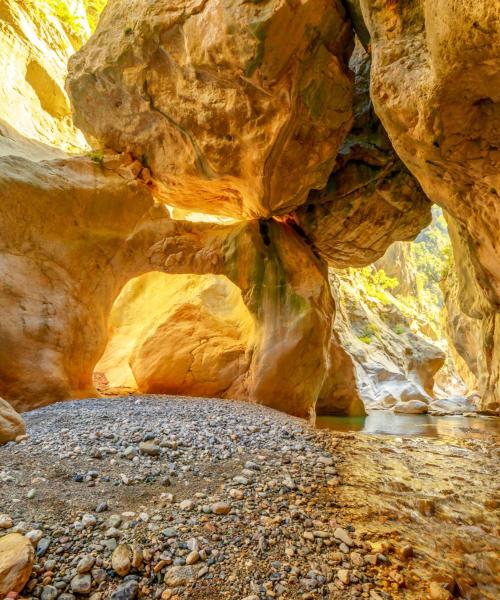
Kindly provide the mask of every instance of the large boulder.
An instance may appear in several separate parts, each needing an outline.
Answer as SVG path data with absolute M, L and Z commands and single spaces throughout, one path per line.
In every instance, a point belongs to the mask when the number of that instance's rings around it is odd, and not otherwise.
M 132 280 L 122 289 L 113 307 L 109 322 L 110 337 L 104 354 L 94 370 L 103 377 L 110 391 L 117 388 L 137 389 L 146 393 L 164 393 L 211 397 L 236 397 L 238 382 L 245 377 L 251 362 L 251 345 L 255 330 L 254 321 L 243 301 L 240 290 L 224 276 L 208 275 L 168 275 L 153 271 Z
M 351 79 L 346 66 L 353 36 L 341 0 L 307 0 L 294 4 L 275 0 L 251 2 L 172 0 L 109 0 L 94 36 L 70 61 L 68 85 L 76 125 L 97 141 L 118 151 L 130 150 L 150 166 L 159 192 L 169 204 L 205 212 L 249 218 L 287 212 L 304 202 L 310 189 L 324 186 L 342 140 L 351 125 Z
M 431 205 L 415 179 L 397 156 L 387 135 L 374 111 L 369 92 L 371 59 L 358 43 L 349 64 L 355 73 L 354 123 L 342 146 L 327 185 L 323 190 L 310 193 L 306 204 L 295 211 L 293 217 L 300 229 L 321 256 L 336 268 L 366 266 L 379 259 L 394 241 L 414 239 L 431 221 Z
M 17 437 L 26 433 L 26 428 L 23 420 L 19 414 L 13 409 L 7 401 L 0 397 L 0 445 L 16 439 Z
M 22 535 L 17 533 L 12 533 L 0 538 L 0 597 L 4 597 L 10 592 L 20 593 L 27 582 L 31 574 L 34 560 L 34 550 L 30 541 Z

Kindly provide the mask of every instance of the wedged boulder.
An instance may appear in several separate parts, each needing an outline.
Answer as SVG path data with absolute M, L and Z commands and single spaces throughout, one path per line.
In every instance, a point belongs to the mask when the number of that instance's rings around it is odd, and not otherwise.
M 379 259 L 393 242 L 413 239 L 431 222 L 431 205 L 415 179 L 397 156 L 391 143 L 374 110 L 370 97 L 370 58 L 358 43 L 351 59 L 351 67 L 355 73 L 354 124 L 342 146 L 327 185 L 323 190 L 310 193 L 306 204 L 293 213 L 293 219 L 318 253 L 331 265 L 337 268 L 366 266 Z
M 394 413 L 408 414 L 422 414 L 428 412 L 428 407 L 427 403 L 417 400 L 409 400 L 405 402 L 398 402 L 393 408 Z
M 0 445 L 16 439 L 17 437 L 26 433 L 26 428 L 22 418 L 11 406 L 7 401 L 0 397 Z
M 31 574 L 34 560 L 34 550 L 30 541 L 22 535 L 17 533 L 12 533 L 0 538 L 0 597 L 4 597 L 10 592 L 14 592 L 19 593 L 27 582 Z
M 75 123 L 88 135 L 116 151 L 129 150 L 149 164 L 157 185 L 156 191 L 170 204 L 201 212 L 245 218 L 265 217 L 287 212 L 303 203 L 310 189 L 325 185 L 340 145 L 351 124 L 352 81 L 347 66 L 353 36 L 341 0 L 307 0 L 293 5 L 279 0 L 234 3 L 227 0 L 192 1 L 188 0 L 155 0 L 145 3 L 139 0 L 109 0 L 95 34 L 70 61 L 67 88 L 71 98 Z
M 0 393 L 21 411 L 61 400 L 96 395 L 91 374 L 107 344 L 109 312 L 121 289 L 130 279 L 151 271 L 178 274 L 223 274 L 241 290 L 241 297 L 252 318 L 256 332 L 250 347 L 248 369 L 232 388 L 235 396 L 271 406 L 305 417 L 314 415 L 314 405 L 324 377 L 333 305 L 325 267 L 299 235 L 289 225 L 272 221 L 247 221 L 228 225 L 172 220 L 164 205 L 157 205 L 142 177 L 142 167 L 129 155 L 104 154 L 98 157 L 62 157 L 40 162 L 39 147 L 31 160 L 25 158 L 28 142 L 23 147 L 23 156 L 8 154 L 0 158 L 0 311 L 4 317 L 0 323 Z M 146 373 L 140 382 L 146 389 L 157 375 L 147 370 L 140 351 L 133 362 L 138 373 Z M 145 357 L 152 351 L 150 341 L 142 345 Z M 281 374 L 289 369 L 285 385 Z

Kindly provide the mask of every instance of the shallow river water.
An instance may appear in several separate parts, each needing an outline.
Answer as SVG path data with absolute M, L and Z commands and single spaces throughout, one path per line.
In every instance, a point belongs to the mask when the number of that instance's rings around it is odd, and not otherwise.
M 427 599 L 430 581 L 446 582 L 454 597 L 475 600 L 498 600 L 500 596 L 500 505 L 498 468 L 499 462 L 500 419 L 477 417 L 435 417 L 424 415 L 395 415 L 389 412 L 377 411 L 364 418 L 318 417 L 317 427 L 331 429 L 338 459 L 338 469 L 341 483 L 334 494 L 346 517 L 373 540 L 378 538 L 381 550 L 389 552 L 391 545 L 398 547 L 407 544 L 413 548 L 413 556 L 403 561 L 404 571 L 388 570 L 386 589 L 391 598 Z
M 449 416 L 409 415 L 397 414 L 387 411 L 375 411 L 364 417 L 324 416 L 317 417 L 316 424 L 319 428 L 345 432 L 356 431 L 372 434 L 383 434 L 403 436 L 430 437 L 438 438 L 444 436 L 451 436 L 461 438 L 481 438 L 491 435 L 500 437 L 500 419 L 495 417 L 469 416 Z

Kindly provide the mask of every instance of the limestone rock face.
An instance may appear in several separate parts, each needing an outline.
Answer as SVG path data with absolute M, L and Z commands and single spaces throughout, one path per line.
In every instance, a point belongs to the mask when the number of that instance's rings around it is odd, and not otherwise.
M 294 219 L 317 252 L 334 267 L 367 266 L 382 256 L 391 243 L 398 240 L 412 240 L 431 220 L 430 204 L 417 182 L 397 156 L 382 126 L 373 109 L 369 93 L 370 71 L 370 58 L 358 44 L 351 59 L 351 67 L 356 74 L 354 102 L 354 124 L 343 144 L 327 186 L 321 191 L 311 191 L 306 204 L 294 213 Z
M 13 533 L 0 538 L 0 597 L 4 597 L 10 592 L 15 592 L 19 593 L 27 582 L 31 574 L 34 560 L 34 550 L 30 541 L 25 537 L 17 533 Z
M 468 382 L 471 388 L 476 387 L 481 397 L 479 408 L 485 411 L 498 411 L 500 407 L 500 313 L 492 306 L 484 292 L 484 288 L 478 279 L 474 261 L 474 250 L 468 232 L 453 219 L 448 218 L 448 227 L 453 248 L 454 264 L 443 284 L 443 289 L 445 297 L 447 334 L 456 352 L 464 360 L 461 366 L 464 373 L 464 380 Z
M 280 1 L 236 3 L 225 0 L 154 0 L 146 3 L 140 0 L 109 0 L 94 37 L 70 60 L 68 86 L 76 125 L 103 144 L 119 151 L 129 150 L 149 164 L 158 186 L 156 191 L 170 204 L 201 212 L 250 218 L 288 212 L 304 202 L 310 189 L 325 185 L 341 142 L 351 123 L 351 82 L 346 65 L 352 33 L 340 0 L 305 0 L 295 5 Z
M 371 91 L 376 111 L 390 137 L 399 156 L 418 180 L 429 198 L 446 209 L 449 214 L 466 228 L 470 237 L 470 251 L 479 284 L 493 305 L 500 306 L 500 263 L 498 249 L 498 233 L 500 229 L 500 156 L 498 145 L 500 138 L 500 36 L 497 4 L 486 0 L 466 0 L 430 2 L 423 0 L 396 3 L 391 0 L 360 0 L 365 23 L 370 33 L 372 54 Z
M 412 254 L 411 244 L 403 242 L 397 242 L 392 244 L 382 258 L 377 261 L 374 265 L 379 269 L 383 269 L 387 276 L 398 280 L 398 286 L 394 288 L 393 293 L 415 297 L 418 297 L 417 275 Z
M 330 281 L 337 308 L 333 327 L 337 334 L 345 354 L 343 359 L 347 367 L 333 360 L 330 367 L 337 378 L 347 375 L 349 382 L 354 374 L 355 385 L 352 389 L 352 401 L 354 407 L 359 396 L 366 408 L 391 408 L 402 402 L 419 401 L 428 405 L 434 398 L 434 377 L 445 362 L 445 354 L 439 347 L 411 330 L 409 319 L 394 305 L 386 305 L 365 293 L 353 274 L 330 270 Z M 322 391 L 321 413 L 349 412 L 349 403 L 344 401 L 339 404 L 335 393 L 326 396 L 327 387 Z M 330 370 L 324 386 L 332 375 Z
M 21 411 L 63 399 L 95 395 L 91 373 L 105 348 L 108 336 L 108 317 L 117 295 L 128 280 L 151 271 L 178 274 L 223 274 L 241 290 L 241 298 L 252 317 L 255 329 L 248 369 L 238 384 L 238 396 L 304 416 L 313 416 L 316 399 L 324 377 L 333 305 L 324 266 L 291 227 L 283 223 L 251 221 L 225 225 L 172 220 L 165 206 L 155 204 L 149 189 L 137 175 L 131 156 L 107 154 L 95 162 L 88 158 L 65 157 L 42 161 L 36 152 L 33 159 L 7 154 L 0 159 L 0 310 L 4 317 L 0 323 L 0 393 Z M 138 373 L 145 373 L 140 383 L 146 388 L 155 381 L 156 374 L 146 369 L 142 357 L 151 353 L 151 342 L 145 340 L 132 361 Z M 290 373 L 284 385 L 280 375 L 289 369 Z
M 19 414 L 11 407 L 9 403 L 2 398 L 0 398 L 0 445 L 13 440 L 18 436 L 26 433 L 26 428 L 23 420 Z
M 70 103 L 64 88 L 67 61 L 82 40 L 71 39 L 69 32 L 51 11 L 44 0 L 33 2 L 21 2 L 14 0 L 0 0 L 0 71 L 3 75 L 0 90 L 0 117 L 12 125 L 22 134 L 32 139 L 70 150 L 86 146 L 83 136 L 74 126 L 71 119 Z M 72 2 L 71 11 L 76 19 L 83 8 L 78 1 Z M 82 28 L 88 26 L 82 17 Z
M 356 376 L 356 368 L 352 357 L 342 344 L 341 338 L 335 329 L 335 323 L 331 333 L 329 361 L 326 377 L 319 395 L 315 410 L 318 415 L 341 414 L 351 416 L 362 416 L 366 414 L 362 397 Z

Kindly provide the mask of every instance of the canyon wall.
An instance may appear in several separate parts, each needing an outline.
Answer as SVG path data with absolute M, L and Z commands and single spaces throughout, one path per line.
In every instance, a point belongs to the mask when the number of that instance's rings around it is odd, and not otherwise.
M 376 100 L 375 108 L 368 93 L 372 60 L 372 94 L 380 75 L 380 56 L 354 45 L 350 21 L 340 1 L 308 0 L 294 8 L 276 1 L 235 5 L 223 0 L 162 2 L 110 0 L 92 38 L 70 60 L 67 88 L 75 121 L 94 148 L 91 152 L 69 116 L 69 102 L 63 87 L 66 60 L 81 43 L 73 25 L 12 0 L 2 0 L 3 46 L 17 48 L 5 68 L 13 72 L 13 87 L 6 88 L 0 125 L 0 309 L 6 317 L 0 324 L 0 393 L 21 411 L 68 398 L 95 395 L 94 369 L 109 381 L 136 382 L 143 391 L 166 391 L 243 398 L 312 419 L 317 405 L 322 412 L 362 412 L 359 367 L 381 344 L 381 364 L 372 403 L 390 405 L 420 398 L 426 406 L 432 399 L 433 377 L 443 358 L 440 352 L 419 345 L 410 332 L 379 337 L 369 349 L 361 330 L 377 320 L 358 298 L 344 315 L 341 276 L 328 275 L 328 267 L 364 266 L 381 257 L 393 241 L 413 239 L 430 221 L 430 203 L 411 172 L 430 190 L 431 186 L 409 159 Z M 494 292 L 477 273 L 491 264 L 492 241 L 486 235 L 479 246 L 471 244 L 471 261 L 481 293 L 494 307 Z M 494 388 L 495 350 L 491 350 L 484 390 Z M 182 302 L 176 301 L 173 275 L 186 277 L 177 290 L 192 289 Z M 495 340 L 495 331 L 490 310 L 483 338 Z M 392 377 L 398 385 L 382 401 L 379 392 Z M 170 216 L 198 213 L 196 222 Z M 145 316 L 142 325 L 131 319 L 132 311 Z M 481 230 L 479 216 L 468 235 Z M 339 315 L 332 330 L 336 296 Z M 477 206 L 489 206 L 482 195 Z M 383 127 L 387 127 L 399 159 Z
M 466 247 L 477 293 L 475 302 L 488 305 L 484 336 L 488 373 L 481 390 L 483 394 L 482 408 L 498 407 L 500 401 L 497 386 L 498 357 L 496 350 L 497 327 L 500 302 L 500 262 L 498 258 L 498 232 L 500 228 L 500 153 L 499 149 L 500 131 L 500 30 L 497 5 L 487 1 L 412 0 L 402 3 L 389 0 L 350 2 L 359 8 L 370 37 L 369 44 L 372 57 L 371 94 L 376 110 L 399 156 L 418 180 L 429 198 L 443 207 L 460 226 L 462 240 Z M 474 318 L 474 312 L 469 304 L 467 315 Z M 458 252 L 455 263 L 459 264 L 462 256 Z

